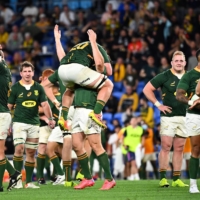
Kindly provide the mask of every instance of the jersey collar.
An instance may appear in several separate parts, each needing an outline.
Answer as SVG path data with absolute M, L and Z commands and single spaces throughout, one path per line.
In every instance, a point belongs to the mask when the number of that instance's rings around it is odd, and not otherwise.
M 22 86 L 26 85 L 25 84 L 24 85 L 21 79 L 19 82 Z M 34 80 L 33 79 L 30 85 L 33 85 L 34 84 Z
M 200 72 L 200 70 L 197 65 L 194 69 L 195 70 L 199 72 Z

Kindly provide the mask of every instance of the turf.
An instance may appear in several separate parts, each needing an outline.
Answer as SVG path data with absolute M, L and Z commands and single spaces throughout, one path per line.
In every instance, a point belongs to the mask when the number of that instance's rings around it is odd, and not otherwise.
M 181 200 L 200 199 L 200 194 L 190 194 L 188 191 L 188 187 L 184 188 L 175 188 L 171 186 L 168 188 L 162 188 L 158 187 L 158 180 L 136 181 L 121 181 L 117 181 L 116 187 L 108 191 L 102 191 L 98 190 L 102 185 L 104 181 L 97 181 L 93 187 L 87 188 L 83 190 L 76 190 L 72 188 L 66 188 L 62 185 L 54 186 L 49 183 L 47 185 L 43 185 L 40 189 L 14 189 L 10 192 L 6 191 L 7 184 L 4 184 L 4 192 L 0 192 L 0 200 L 60 200 Z M 188 179 L 183 181 L 186 183 L 189 183 Z M 171 185 L 171 180 L 169 182 Z

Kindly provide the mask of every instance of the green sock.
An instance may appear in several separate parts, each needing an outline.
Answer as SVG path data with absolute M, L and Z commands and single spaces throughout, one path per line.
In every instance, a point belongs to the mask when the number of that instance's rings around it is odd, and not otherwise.
M 173 174 L 173 181 L 175 181 L 180 178 L 181 172 L 182 171 L 174 171 Z
M 111 174 L 110 166 L 108 156 L 106 152 L 102 153 L 101 155 L 97 156 L 98 162 L 99 160 L 100 165 L 103 169 L 105 174 L 105 179 L 107 179 L 111 181 L 113 178 Z
M 189 163 L 189 174 L 191 179 L 197 179 L 199 164 L 199 158 L 195 158 L 191 156 Z
M 67 119 L 69 108 L 64 106 L 62 108 L 62 115 L 64 119 L 64 120 L 68 120 Z
M 96 114 L 100 114 L 103 109 L 105 105 L 105 102 L 101 100 L 97 100 L 97 101 L 94 108 L 94 113 Z
M 65 173 L 66 181 L 70 182 L 71 180 L 72 182 L 71 173 L 71 161 L 63 161 L 63 169 L 65 169 Z
M 88 161 L 89 163 L 89 159 L 86 153 L 83 154 L 79 156 L 78 155 L 78 160 L 80 164 L 81 168 L 85 178 L 88 179 L 92 179 L 92 177 L 90 171 Z
M 64 175 L 64 173 L 60 165 L 60 163 L 59 158 L 55 155 L 51 157 L 50 160 L 51 161 L 53 165 L 56 170 L 56 171 L 58 174 L 59 175 Z
M 14 168 L 10 163 L 8 159 L 6 157 L 6 169 L 8 172 L 10 176 L 14 174 L 16 170 Z
M 43 178 L 44 176 L 43 172 L 45 164 L 45 161 L 46 155 L 41 155 L 43 154 L 38 153 L 37 160 L 37 174 L 38 178 Z
M 160 180 L 164 178 L 166 178 L 166 169 L 160 169 Z
M 18 157 L 14 155 L 13 160 L 14 167 L 17 171 L 21 172 L 23 165 L 23 156 Z
M 33 163 L 25 161 L 25 165 L 26 177 L 26 183 L 28 183 L 32 182 L 33 171 L 34 169 L 35 164 L 33 161 Z
M 6 166 L 6 162 L 7 162 L 5 158 L 2 160 L 0 160 L 0 189 L 2 187 L 3 179 Z

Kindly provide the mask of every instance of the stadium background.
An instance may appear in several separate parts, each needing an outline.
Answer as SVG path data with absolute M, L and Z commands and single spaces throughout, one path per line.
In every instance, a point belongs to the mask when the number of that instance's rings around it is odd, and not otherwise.
M 0 1 L 0 43 L 3 47 L 5 54 L 5 58 L 12 72 L 13 83 L 20 79 L 19 72 L 19 64 L 24 60 L 28 60 L 32 62 L 36 69 L 34 78 L 37 82 L 42 71 L 47 68 L 58 69 L 59 63 L 56 55 L 53 32 L 53 28 L 56 23 L 60 25 L 62 36 L 61 41 L 66 52 L 74 45 L 82 41 L 88 40 L 86 31 L 89 27 L 97 32 L 98 43 L 104 46 L 111 58 L 113 69 L 113 76 L 109 77 L 114 82 L 114 88 L 112 96 L 104 111 L 104 118 L 108 126 L 108 129 L 104 136 L 105 145 L 109 138 L 110 134 L 115 131 L 115 125 L 113 120 L 117 119 L 122 127 L 124 126 L 124 116 L 127 110 L 118 110 L 118 103 L 122 95 L 126 93 L 127 79 L 127 75 L 133 76 L 129 84 L 132 88 L 132 92 L 137 94 L 139 99 L 143 98 L 142 90 L 145 83 L 158 73 L 169 68 L 172 53 L 176 50 L 181 50 L 185 53 L 187 62 L 187 69 L 191 69 L 195 67 L 197 62 L 194 53 L 200 46 L 200 1 L 184 0 L 158 0 L 154 1 L 142 0 L 59 0 L 38 0 L 32 1 L 18 0 L 10 0 L 8 1 Z M 154 131 L 158 141 L 157 128 L 160 122 L 160 117 L 158 109 L 148 101 L 148 106 L 153 108 Z M 12 137 L 8 137 L 6 144 L 6 154 L 13 154 Z M 135 110 L 132 110 L 134 115 L 140 115 L 140 103 L 138 102 Z M 31 15 L 30 12 L 24 12 L 28 7 L 29 10 L 38 10 Z M 155 95 L 161 102 L 161 96 L 159 90 Z M 71 20 L 60 18 L 61 15 L 65 16 L 69 16 Z M 112 5 L 112 10 L 107 9 L 110 2 Z M 153 59 L 153 64 L 148 62 L 149 57 Z M 128 70 L 128 65 L 132 67 Z M 145 72 L 146 76 L 141 72 Z

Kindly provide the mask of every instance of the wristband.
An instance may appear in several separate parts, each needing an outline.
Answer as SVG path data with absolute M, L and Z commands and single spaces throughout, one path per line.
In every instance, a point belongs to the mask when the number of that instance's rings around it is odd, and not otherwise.
M 158 107 L 162 104 L 158 101 L 157 101 L 153 104 L 157 107 Z
M 50 117 L 50 118 L 47 119 L 51 121 L 54 120 L 54 117 Z
M 189 100 L 188 103 L 188 105 L 192 106 L 194 101 L 193 100 Z

